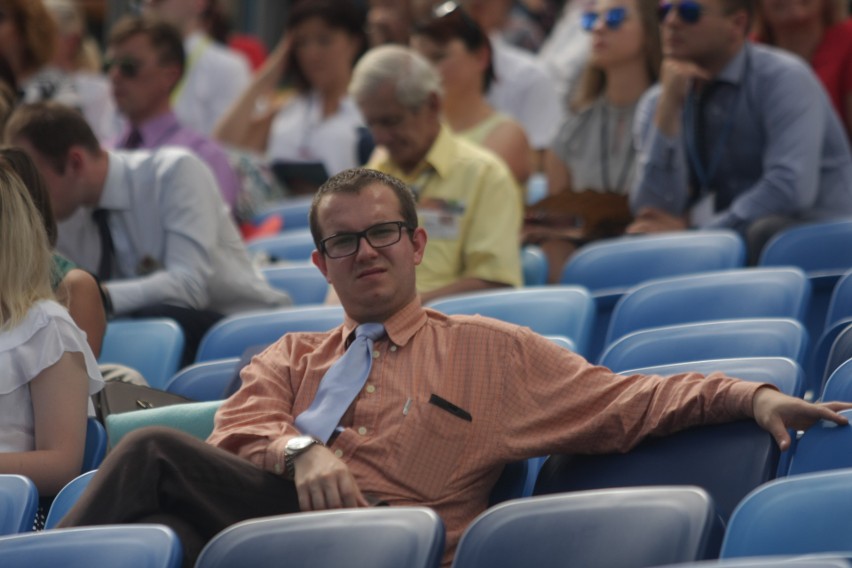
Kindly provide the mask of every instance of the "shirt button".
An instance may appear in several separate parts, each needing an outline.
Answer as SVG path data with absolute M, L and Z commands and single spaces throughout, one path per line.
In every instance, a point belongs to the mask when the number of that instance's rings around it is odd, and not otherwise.
M 371 394 L 375 392 L 376 391 L 376 387 L 373 385 L 368 385 L 366 388 L 366 392 Z
M 335 457 L 340 458 L 342 458 L 343 454 L 343 451 L 339 449 L 338 449 L 334 451 L 334 453 Z
M 380 355 L 380 352 L 377 350 L 376 350 L 372 352 L 372 356 L 374 359 L 378 359 Z
M 358 429 L 358 433 L 363 436 L 364 434 L 365 436 L 367 432 L 367 428 L 363 427 L 359 427 Z
M 391 353 L 392 352 L 396 352 L 398 348 L 396 345 L 392 345 L 390 348 Z

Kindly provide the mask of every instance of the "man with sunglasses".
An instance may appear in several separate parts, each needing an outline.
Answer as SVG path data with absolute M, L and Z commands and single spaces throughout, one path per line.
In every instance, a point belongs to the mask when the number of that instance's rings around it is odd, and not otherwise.
M 694 228 L 731 228 L 746 236 L 751 262 L 756 261 L 764 244 L 774 233 L 794 224 L 852 215 L 852 159 L 843 128 L 820 83 L 806 64 L 780 51 L 747 41 L 754 9 L 753 0 L 665 0 L 660 6 L 664 59 L 659 84 L 645 95 L 637 111 L 636 128 L 640 167 L 630 200 L 636 219 L 629 232 L 648 232 Z
M 167 22 L 146 17 L 126 17 L 116 23 L 110 31 L 106 66 L 117 107 L 129 123 L 118 138 L 116 146 L 123 149 L 152 149 L 164 146 L 186 147 L 203 160 L 212 170 L 223 198 L 233 211 L 240 191 L 240 181 L 230 164 L 227 153 L 215 142 L 182 124 L 172 109 L 170 97 L 183 75 L 185 61 L 183 43 L 180 32 Z
M 333 176 L 316 194 L 308 217 L 316 246 L 312 259 L 336 290 L 345 310 L 345 323 L 325 333 L 289 333 L 258 356 L 241 372 L 242 388 L 219 408 L 213 433 L 205 443 L 170 429 L 152 428 L 134 431 L 112 450 L 86 491 L 59 527 L 128 522 L 160 522 L 173 527 L 182 539 L 186 566 L 190 566 L 205 542 L 230 524 L 252 517 L 348 507 L 423 505 L 431 507 L 443 518 L 448 533 L 444 565 L 448 567 L 463 529 L 488 506 L 489 495 L 505 464 L 549 453 L 602 453 L 628 450 L 648 435 L 664 435 L 692 425 L 753 418 L 786 449 L 791 442 L 786 428 L 805 429 L 821 418 L 845 425 L 846 420 L 834 412 L 852 405 L 837 403 L 817 405 L 783 395 L 771 387 L 716 375 L 617 376 L 526 328 L 476 316 L 448 316 L 423 308 L 415 286 L 415 268 L 423 259 L 429 236 L 418 224 L 415 201 L 406 184 L 375 170 L 355 169 Z M 337 364 L 356 354 L 372 362 L 340 376 L 334 373 Z M 341 405 L 324 405 L 330 390 L 352 389 Z M 317 400 L 330 419 L 318 421 Z M 364 328 L 373 335 L 369 342 L 358 342 Z

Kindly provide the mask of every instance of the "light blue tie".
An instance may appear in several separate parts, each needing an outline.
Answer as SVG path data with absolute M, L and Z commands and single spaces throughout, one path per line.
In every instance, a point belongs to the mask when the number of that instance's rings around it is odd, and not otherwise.
M 301 432 L 312 436 L 326 443 L 348 408 L 363 387 L 371 370 L 372 360 L 373 342 L 385 334 L 384 325 L 376 323 L 365 323 L 355 329 L 355 338 L 346 351 L 329 369 L 321 381 L 316 395 L 309 408 L 296 417 L 295 426 Z

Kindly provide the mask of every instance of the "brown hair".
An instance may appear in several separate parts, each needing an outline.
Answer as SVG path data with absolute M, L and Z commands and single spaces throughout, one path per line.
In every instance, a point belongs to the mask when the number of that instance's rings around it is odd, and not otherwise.
M 176 26 L 163 20 L 151 17 L 141 16 L 126 16 L 118 21 L 111 29 L 108 40 L 108 44 L 113 47 L 123 43 L 137 35 L 142 35 L 146 36 L 157 53 L 159 64 L 173 64 L 179 66 L 182 75 L 185 67 L 185 53 L 182 35 Z
M 6 146 L 0 148 L 0 163 L 5 165 L 17 174 L 30 194 L 32 200 L 42 219 L 50 246 L 54 248 L 58 236 L 57 225 L 53 213 L 49 194 L 43 178 L 30 157 L 20 148 Z
M 29 70 L 35 70 L 39 69 L 51 61 L 55 50 L 58 32 L 57 24 L 41 0 L 3 0 L 0 4 L 0 9 L 7 12 L 20 36 L 23 44 L 23 67 Z

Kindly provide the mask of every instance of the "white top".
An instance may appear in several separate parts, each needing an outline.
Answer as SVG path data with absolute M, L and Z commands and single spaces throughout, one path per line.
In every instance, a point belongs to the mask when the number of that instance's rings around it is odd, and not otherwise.
M 359 165 L 358 156 L 359 128 L 364 126 L 363 118 L 353 99 L 347 95 L 341 101 L 336 113 L 324 119 L 322 115 L 322 101 L 319 94 L 313 92 L 308 94 L 294 96 L 277 113 L 271 127 L 267 148 L 267 161 L 323 162 L 329 176 Z
M 210 169 L 197 157 L 185 149 L 166 147 L 154 151 L 110 152 L 107 178 L 97 207 L 110 210 L 109 221 L 116 254 L 114 277 L 106 284 L 117 315 L 144 307 L 165 303 L 197 309 L 210 309 L 227 314 L 250 309 L 283 306 L 291 303 L 287 295 L 271 288 L 251 262 L 243 242 L 220 194 Z M 92 209 L 82 207 L 60 224 L 57 250 L 86 270 L 97 272 L 101 251 L 99 231 L 92 217 Z
M 0 452 L 16 452 L 31 451 L 35 450 L 33 405 L 28 384 L 45 369 L 55 364 L 67 352 L 78 352 L 83 354 L 89 381 L 89 395 L 94 394 L 102 388 L 103 382 L 97 362 L 88 345 L 85 333 L 77 327 L 66 310 L 54 301 L 41 301 L 31 308 L 22 322 L 10 331 L 0 332 L 0 414 Z
M 208 137 L 218 121 L 247 86 L 251 76 L 250 66 L 244 57 L 235 51 L 215 42 L 203 34 L 197 32 L 188 36 L 184 42 L 187 63 L 184 80 L 177 88 L 177 99 L 173 104 L 173 109 L 183 124 Z
M 563 105 L 558 96 L 554 83 L 544 68 L 532 54 L 509 44 L 497 35 L 492 35 L 491 40 L 494 52 L 493 63 L 496 78 L 487 95 L 488 101 L 498 110 L 513 117 L 523 126 L 532 147 L 537 150 L 549 148 L 563 120 Z
M 560 18 L 537 54 L 537 58 L 545 67 L 549 76 L 553 78 L 560 100 L 565 101 L 569 100 L 589 59 L 591 43 L 591 35 L 583 30 L 580 23 L 582 13 L 587 5 L 579 0 L 569 0 Z

